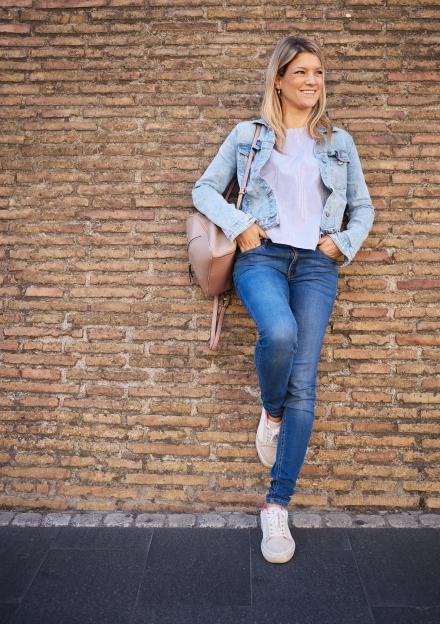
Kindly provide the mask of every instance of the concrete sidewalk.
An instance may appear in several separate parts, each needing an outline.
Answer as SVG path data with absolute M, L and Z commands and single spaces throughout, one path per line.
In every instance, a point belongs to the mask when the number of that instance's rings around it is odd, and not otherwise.
M 25 513 L 1 512 L 0 517 L 0 596 L 0 624 L 187 624 L 257 624 L 275 621 L 302 624 L 437 624 L 440 620 L 440 535 L 439 516 L 435 514 L 396 514 L 390 524 L 391 514 L 333 514 L 342 526 L 328 526 L 328 514 L 311 514 L 319 528 L 297 526 L 300 515 L 290 514 L 291 531 L 296 543 L 295 556 L 287 564 L 270 564 L 261 555 L 259 517 L 243 514 L 131 514 Z M 355 524 L 353 518 L 363 517 L 372 520 Z M 219 528 L 212 527 L 216 517 Z

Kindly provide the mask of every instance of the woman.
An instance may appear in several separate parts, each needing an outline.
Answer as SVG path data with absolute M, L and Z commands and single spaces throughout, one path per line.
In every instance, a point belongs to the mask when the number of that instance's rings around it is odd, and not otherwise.
M 267 68 L 265 90 L 259 118 L 238 123 L 223 143 L 214 159 L 194 186 L 192 193 L 195 207 L 220 227 L 229 239 L 238 241 L 233 273 L 234 287 L 241 301 L 255 322 L 259 333 L 254 356 L 261 391 L 262 409 L 256 436 L 257 453 L 264 466 L 271 467 L 271 482 L 260 513 L 263 535 L 261 546 L 263 556 L 271 563 L 284 563 L 294 555 L 295 543 L 288 527 L 288 507 L 307 449 L 313 426 L 317 369 L 324 337 L 337 292 L 339 267 L 348 266 L 373 227 L 374 211 L 353 137 L 345 129 L 332 125 L 325 112 L 326 100 L 322 51 L 317 44 L 305 37 L 286 36 L 276 45 Z M 241 187 L 247 159 L 257 123 L 262 124 L 249 179 L 241 210 L 226 202 L 222 194 L 235 172 Z M 348 207 L 348 222 L 345 230 L 341 230 L 342 220 Z

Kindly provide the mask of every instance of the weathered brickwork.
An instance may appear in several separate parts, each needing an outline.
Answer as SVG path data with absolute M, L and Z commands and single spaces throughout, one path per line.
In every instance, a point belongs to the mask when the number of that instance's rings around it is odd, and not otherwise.
M 218 353 L 208 350 L 212 303 L 188 283 L 185 220 L 192 213 L 191 188 L 235 123 L 258 115 L 264 70 L 276 41 L 287 34 L 306 34 L 322 44 L 326 55 L 328 111 L 333 122 L 354 134 L 376 212 L 373 230 L 353 263 L 340 271 L 339 292 L 325 340 L 319 370 L 315 426 L 291 510 L 424 511 L 437 513 L 440 507 L 439 218 L 438 66 L 439 12 L 436 2 L 302 2 L 247 0 L 0 0 L 0 178 L 1 252 L 0 505 L 3 510 L 144 513 L 253 513 L 262 504 L 270 474 L 259 462 L 253 442 L 261 406 L 253 358 L 256 327 L 235 295 L 227 312 Z

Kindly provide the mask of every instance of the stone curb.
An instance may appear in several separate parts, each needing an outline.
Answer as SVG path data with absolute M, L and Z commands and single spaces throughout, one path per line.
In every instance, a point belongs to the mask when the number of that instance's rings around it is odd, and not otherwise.
M 175 513 L 78 512 L 74 511 L 55 512 L 19 511 L 0 511 L 0 526 L 37 527 L 136 527 L 140 528 L 157 527 L 180 528 L 234 528 L 239 529 L 260 527 L 260 514 L 248 514 L 239 512 Z M 312 511 L 291 511 L 289 515 L 289 527 L 309 528 L 440 528 L 440 513 L 432 513 L 417 511 L 368 513 L 329 511 L 320 512 Z

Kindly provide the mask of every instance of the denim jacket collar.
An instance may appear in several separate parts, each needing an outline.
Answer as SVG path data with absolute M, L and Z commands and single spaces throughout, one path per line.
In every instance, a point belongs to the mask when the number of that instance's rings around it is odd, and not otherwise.
M 264 117 L 260 117 L 251 120 L 252 123 L 260 123 L 264 125 L 268 128 L 270 128 L 270 126 Z M 326 128 L 322 126 L 318 126 L 318 129 L 322 132 L 326 134 L 327 130 Z M 333 131 L 340 131 L 339 127 L 333 125 L 332 127 Z

